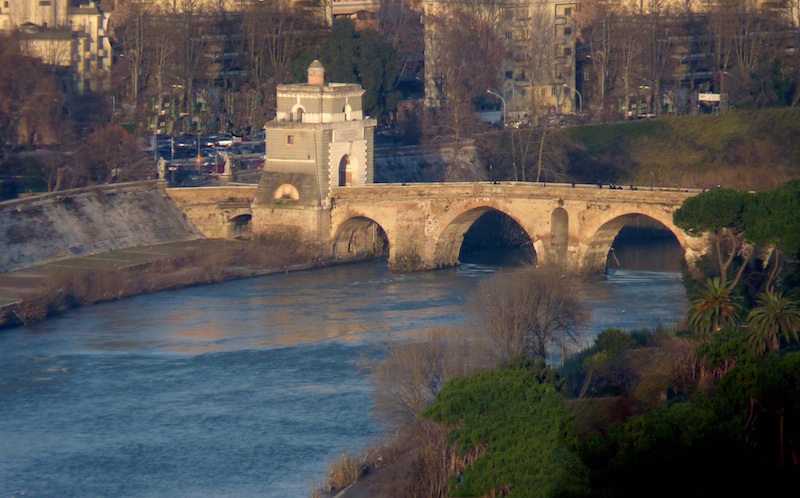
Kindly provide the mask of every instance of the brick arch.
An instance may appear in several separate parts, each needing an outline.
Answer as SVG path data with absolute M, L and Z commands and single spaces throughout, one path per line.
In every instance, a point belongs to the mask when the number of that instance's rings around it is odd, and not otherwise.
M 294 200 L 296 201 L 300 199 L 299 190 L 293 185 L 288 183 L 284 183 L 277 188 L 273 194 L 273 199 L 277 200 L 286 199 Z
M 534 236 L 528 228 L 521 222 L 519 218 L 501 209 L 487 205 L 484 205 L 467 209 L 452 219 L 442 231 L 436 239 L 435 243 L 434 260 L 437 266 L 450 266 L 457 265 L 460 252 L 465 234 L 481 216 L 491 211 L 498 212 L 508 217 L 517 223 L 528 236 L 533 244 L 535 240 Z
M 228 223 L 233 222 L 237 218 L 244 216 L 252 217 L 252 208 L 240 208 L 238 209 L 233 209 L 225 211 L 225 222 Z
M 335 259 L 341 261 L 350 261 L 371 258 L 385 250 L 384 244 L 388 244 L 390 251 L 393 245 L 387 233 L 381 224 L 369 217 L 363 216 L 354 216 L 340 223 L 333 232 L 332 247 L 332 254 Z
M 686 253 L 690 248 L 688 238 L 684 232 L 672 223 L 672 214 L 664 212 L 643 212 L 646 210 L 639 210 L 606 217 L 597 224 L 594 230 L 588 232 L 592 234 L 584 241 L 585 247 L 583 261 L 584 271 L 592 273 L 604 272 L 608 254 L 619 231 L 631 221 L 640 217 L 645 217 L 657 222 L 671 232 Z

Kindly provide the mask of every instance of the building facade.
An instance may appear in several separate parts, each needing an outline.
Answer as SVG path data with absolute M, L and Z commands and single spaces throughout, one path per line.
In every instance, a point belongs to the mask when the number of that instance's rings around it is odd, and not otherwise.
M 364 117 L 362 103 L 365 90 L 358 84 L 326 83 L 324 67 L 317 61 L 313 61 L 308 69 L 307 83 L 278 85 L 276 119 L 265 126 L 267 155 L 255 200 L 253 216 L 254 230 L 280 230 L 280 220 L 302 217 L 304 226 L 314 227 L 322 233 L 329 228 L 331 187 L 362 185 L 373 182 L 374 130 L 377 120 Z
M 491 24 L 497 35 L 502 39 L 506 49 L 506 57 L 502 64 L 502 75 L 500 89 L 494 89 L 503 97 L 506 119 L 510 122 L 534 121 L 549 114 L 563 114 L 576 112 L 580 104 L 580 96 L 576 90 L 575 52 L 577 28 L 574 19 L 578 4 L 575 0 L 502 0 L 498 2 L 455 2 L 436 0 L 429 0 L 424 3 L 424 13 L 426 56 L 425 98 L 427 107 L 437 107 L 439 98 L 434 80 L 438 63 L 436 55 L 440 42 L 436 30 L 437 23 L 425 21 L 430 16 L 445 16 L 457 9 L 465 9 Z
M 110 90 L 111 78 L 112 51 L 106 31 L 108 18 L 114 7 L 114 3 L 83 0 L 0 0 L 0 31 L 7 33 L 19 30 L 22 53 L 41 59 L 58 74 L 62 91 L 68 94 L 83 95 L 92 92 L 102 92 Z

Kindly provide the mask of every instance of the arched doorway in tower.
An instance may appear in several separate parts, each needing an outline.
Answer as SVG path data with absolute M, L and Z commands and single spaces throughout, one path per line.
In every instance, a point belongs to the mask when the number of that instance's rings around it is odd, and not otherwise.
M 355 185 L 356 171 L 356 160 L 351 155 L 347 154 L 342 157 L 339 163 L 338 174 L 338 186 L 351 186 Z

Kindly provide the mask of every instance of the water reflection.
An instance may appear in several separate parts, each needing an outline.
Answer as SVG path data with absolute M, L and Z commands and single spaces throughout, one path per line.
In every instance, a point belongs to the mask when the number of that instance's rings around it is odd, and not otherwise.
M 441 271 L 411 274 L 391 274 L 383 261 L 182 289 L 74 310 L 56 319 L 0 333 L 0 494 L 99 496 L 303 496 L 324 477 L 328 462 L 342 451 L 355 451 L 376 437 L 380 429 L 370 418 L 371 389 L 360 358 L 387 341 L 441 326 L 468 327 L 464 302 L 481 280 L 497 268 L 475 263 Z M 586 344 L 602 327 L 628 328 L 678 320 L 686 306 L 678 274 L 624 270 L 582 283 L 580 291 L 592 307 L 593 323 L 587 330 Z

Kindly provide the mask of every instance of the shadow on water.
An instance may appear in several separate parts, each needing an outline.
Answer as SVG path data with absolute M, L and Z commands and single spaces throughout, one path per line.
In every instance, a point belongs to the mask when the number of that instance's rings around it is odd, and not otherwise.
M 519 224 L 507 215 L 497 211 L 490 211 L 479 217 L 465 234 L 458 260 L 463 264 L 494 267 L 511 267 L 534 264 L 536 260 L 536 254 L 529 236 Z
M 674 235 L 667 229 L 651 226 L 624 226 L 615 239 L 607 260 L 607 272 L 622 270 L 631 270 L 661 272 L 680 272 L 684 255 L 684 250 Z
M 500 237 L 492 244 L 468 242 L 459 267 L 404 275 L 388 271 L 385 260 L 187 288 L 81 308 L 33 326 L 9 330 L 0 335 L 0 496 L 25 491 L 28 496 L 193 496 L 267 497 L 304 496 L 324 477 L 328 463 L 343 451 L 355 451 L 375 438 L 381 429 L 370 418 L 372 388 L 359 360 L 380 344 L 429 328 L 467 325 L 464 303 L 481 279 L 503 266 L 514 266 L 535 260 L 529 241 Z M 611 269 L 607 279 L 583 282 L 580 292 L 593 309 L 590 335 L 610 326 L 624 328 L 676 322 L 685 311 L 685 295 L 676 272 Z M 635 258 L 621 257 L 628 249 L 618 246 L 620 266 L 658 261 L 661 250 L 646 243 Z

